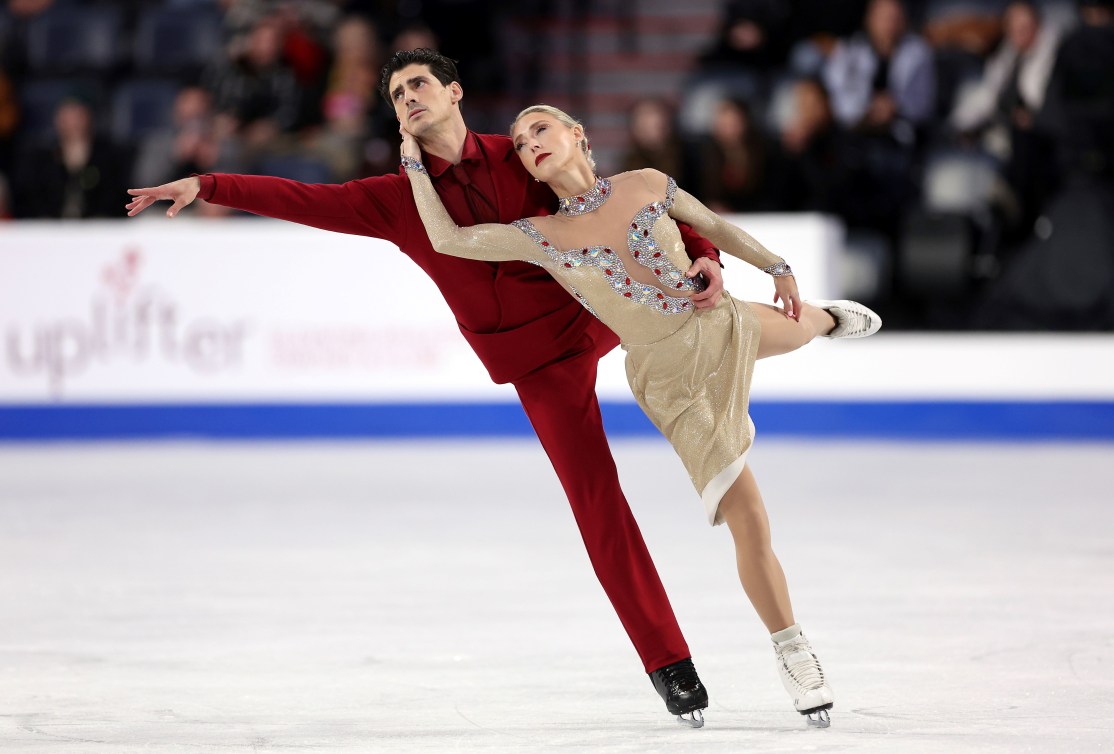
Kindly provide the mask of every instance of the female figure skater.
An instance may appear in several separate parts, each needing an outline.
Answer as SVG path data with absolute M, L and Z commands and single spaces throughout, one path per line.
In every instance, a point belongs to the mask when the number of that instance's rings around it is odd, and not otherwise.
M 824 301 L 802 304 L 790 267 L 747 234 L 716 215 L 657 170 L 630 171 L 608 179 L 597 177 L 583 125 L 556 108 L 538 104 L 521 112 L 510 129 L 515 151 L 530 174 L 561 196 L 558 215 L 519 220 L 510 225 L 487 224 L 458 228 L 445 210 L 422 164 L 419 145 L 403 127 L 402 161 L 432 245 L 440 253 L 486 261 L 523 260 L 541 266 L 619 337 L 626 353 L 627 379 L 640 406 L 676 449 L 702 499 L 710 524 L 726 522 L 735 543 L 738 573 L 747 595 L 772 637 L 780 676 L 798 711 L 814 725 L 827 727 L 834 697 L 818 660 L 794 617 L 784 573 L 772 549 L 767 514 L 753 474 L 745 462 L 755 431 L 747 411 L 754 360 L 795 350 L 816 337 L 864 337 L 877 331 L 882 323 L 876 314 L 854 301 Z M 720 248 L 773 276 L 775 297 L 785 307 L 746 304 L 725 294 L 715 308 L 697 313 L 689 300 L 700 284 L 683 273 L 690 266 L 674 220 L 685 222 Z

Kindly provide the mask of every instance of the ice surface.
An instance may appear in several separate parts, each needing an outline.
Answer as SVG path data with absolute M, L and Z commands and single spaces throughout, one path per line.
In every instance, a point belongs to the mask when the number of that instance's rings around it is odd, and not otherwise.
M 592 574 L 556 480 L 536 442 L 277 444 L 163 444 L 102 446 L 0 447 L 0 751 L 7 752 L 627 752 L 851 751 L 860 752 L 1091 752 L 1114 748 L 1114 445 L 983 445 L 765 441 L 760 435 L 751 459 L 771 513 L 775 545 L 789 576 L 796 612 L 831 677 L 837 700 L 829 730 L 808 730 L 779 685 L 767 636 L 737 584 L 728 532 L 706 526 L 698 499 L 669 447 L 659 440 L 615 443 L 623 480 L 713 701 L 703 730 L 684 729 L 666 714 Z

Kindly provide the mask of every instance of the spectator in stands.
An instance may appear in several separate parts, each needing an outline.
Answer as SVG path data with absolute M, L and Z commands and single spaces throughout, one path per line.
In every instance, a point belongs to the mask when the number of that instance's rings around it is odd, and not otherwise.
M 718 36 L 712 48 L 701 56 L 700 61 L 704 66 L 726 66 L 747 68 L 759 72 L 766 72 L 781 64 L 785 60 L 786 48 L 785 32 L 789 21 L 791 6 L 782 0 L 729 0 L 726 5 Z
M 1083 177 L 1109 184 L 1114 181 L 1114 0 L 1080 0 L 1082 25 L 1065 37 L 1056 61 L 1040 122 L 1049 129 L 1057 141 L 1063 168 L 1073 179 Z
M 704 204 L 718 212 L 770 211 L 777 208 L 779 192 L 774 189 L 774 183 L 784 175 L 776 168 L 776 152 L 752 118 L 748 105 L 744 101 L 728 99 L 719 102 L 710 133 L 701 144 L 698 182 Z
M 0 171 L 0 221 L 8 221 L 14 219 L 14 215 L 11 203 L 11 195 L 8 180 L 4 173 Z
M 1049 170 L 1050 162 L 1047 158 L 1051 145 L 1045 136 L 1034 128 L 1034 118 L 1042 108 L 1059 41 L 1058 29 L 1041 23 L 1040 11 L 1028 0 L 1016 0 L 1008 5 L 1003 15 L 1004 38 L 996 53 L 989 59 L 978 84 L 960 95 L 950 118 L 952 128 L 971 137 L 979 136 L 982 147 L 1005 166 L 1005 175 L 1020 204 L 1022 225 L 1029 226 L 1044 200 L 1046 188 L 1055 181 Z
M 391 44 L 391 50 L 425 49 L 438 50 L 440 43 L 435 33 L 427 25 L 416 23 L 404 27 L 397 33 Z
M 336 28 L 333 35 L 333 62 L 329 72 L 327 96 L 336 93 L 346 96 L 350 93 L 355 93 L 362 97 L 369 97 L 375 93 L 376 83 L 364 81 L 364 75 L 370 71 L 376 77 L 381 64 L 381 51 L 376 27 L 371 21 L 361 16 L 351 16 L 344 19 Z
M 915 194 L 913 173 L 919 128 L 926 125 L 933 113 L 935 98 L 935 80 L 932 51 L 921 38 L 907 31 L 905 11 L 899 0 L 871 0 L 867 7 L 864 32 L 839 42 L 824 65 L 823 76 L 837 123 L 852 132 L 840 146 L 843 161 L 849 166 L 848 191 L 854 193 L 854 201 L 845 202 L 842 214 L 849 224 L 872 228 L 896 239 L 904 208 Z
M 15 90 L 4 70 L 0 69 L 0 172 L 9 171 L 12 165 L 13 146 L 20 119 L 20 112 Z
M 986 63 L 982 77 L 978 84 L 960 95 L 951 116 L 951 124 L 958 131 L 971 132 L 999 124 L 1007 124 L 1027 130 L 1032 127 L 1034 115 L 1041 109 L 1055 58 L 1060 36 L 1056 28 L 1042 25 L 1039 10 L 1030 0 L 1013 0 L 1003 14 L 1004 37 L 997 51 Z
M 27 151 L 18 172 L 17 216 L 27 218 L 54 218 L 71 219 L 119 216 L 120 197 L 125 190 L 123 179 L 127 174 L 120 169 L 126 166 L 126 158 L 115 150 L 109 142 L 96 136 L 93 123 L 94 115 L 89 105 L 77 98 L 67 98 L 56 109 L 54 121 L 56 142 L 43 149 Z
M 352 16 L 343 21 L 334 32 L 334 61 L 328 76 L 327 91 L 321 103 L 324 126 L 309 139 L 309 149 L 328 164 L 336 181 L 344 181 L 364 176 L 365 143 L 387 129 L 397 130 L 397 123 L 389 110 L 376 95 L 380 64 L 380 51 L 376 28 L 364 17 Z
M 1079 0 L 1082 25 L 1066 35 L 1059 51 L 1037 126 L 1049 128 L 1060 154 L 1063 181 L 1042 211 L 1041 229 L 1009 260 L 1001 276 L 993 284 L 975 319 L 977 327 L 991 329 L 1114 330 L 1114 119 L 1114 0 Z
M 280 31 L 282 59 L 293 74 L 301 92 L 299 113 L 293 128 L 300 129 L 321 123 L 323 119 L 320 104 L 326 90 L 329 65 L 329 42 L 339 22 L 339 10 L 334 3 L 315 0 L 311 2 L 289 3 L 280 4 L 273 17 Z
M 813 78 L 804 78 L 793 84 L 791 99 L 791 112 L 780 134 L 790 190 L 786 191 L 786 201 L 780 208 L 784 210 L 832 212 L 842 214 L 843 205 L 847 201 L 845 187 L 846 173 L 841 146 L 841 135 L 836 127 L 827 93 L 821 82 Z
M 156 185 L 166 182 L 178 175 L 213 172 L 219 169 L 229 169 L 235 165 L 235 143 L 229 140 L 223 140 L 218 136 L 210 93 L 199 87 L 186 87 L 179 92 L 175 100 L 172 126 L 147 136 L 140 146 L 132 176 L 133 184 Z
M 205 87 L 213 94 L 217 112 L 223 116 L 222 131 L 232 131 L 238 134 L 250 150 L 258 150 L 267 146 L 278 134 L 290 131 L 295 125 L 299 115 L 300 91 L 294 75 L 282 60 L 282 40 L 279 25 L 273 19 L 264 18 L 251 30 L 242 53 L 208 70 L 205 77 Z
M 656 98 L 645 98 L 637 101 L 630 110 L 628 121 L 629 147 L 622 160 L 621 167 L 623 171 L 652 168 L 673 176 L 679 181 L 685 180 L 684 149 L 677 132 L 675 122 L 675 110 L 666 101 Z
M 823 76 L 832 99 L 833 110 L 837 121 L 845 127 L 875 134 L 889 134 L 900 143 L 912 145 L 915 138 L 914 126 L 922 125 L 932 115 L 935 93 L 935 79 L 931 49 L 923 39 L 907 30 L 905 11 L 899 0 L 870 0 L 865 20 L 865 32 L 839 42 L 824 67 Z

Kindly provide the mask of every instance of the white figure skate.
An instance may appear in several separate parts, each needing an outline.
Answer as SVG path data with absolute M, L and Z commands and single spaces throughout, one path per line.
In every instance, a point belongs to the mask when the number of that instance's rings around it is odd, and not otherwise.
M 832 339 L 839 338 L 862 338 L 873 334 L 881 328 L 882 320 L 877 314 L 867 307 L 857 302 L 846 300 L 818 300 L 806 302 L 811 305 L 826 311 L 836 320 L 836 326 L 829 334 L 821 336 Z
M 774 642 L 779 675 L 798 712 L 808 718 L 809 726 L 827 728 L 830 724 L 829 710 L 833 707 L 833 693 L 826 680 L 823 670 L 806 637 L 801 633 L 795 637 L 782 642 Z

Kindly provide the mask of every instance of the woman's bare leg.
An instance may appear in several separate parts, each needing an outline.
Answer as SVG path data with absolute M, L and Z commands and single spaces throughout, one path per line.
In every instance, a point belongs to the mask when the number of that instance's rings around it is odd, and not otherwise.
M 750 468 L 746 466 L 721 501 L 719 509 L 734 539 L 739 577 L 747 595 L 767 629 L 772 633 L 793 625 L 795 621 L 784 572 L 772 549 L 768 518 L 760 492 Z
M 804 303 L 799 322 L 788 318 L 782 309 L 771 305 L 748 302 L 748 306 L 756 313 L 761 325 L 761 335 L 757 357 L 759 359 L 791 352 L 805 345 L 818 336 L 828 334 L 836 325 L 835 319 L 827 311 Z

